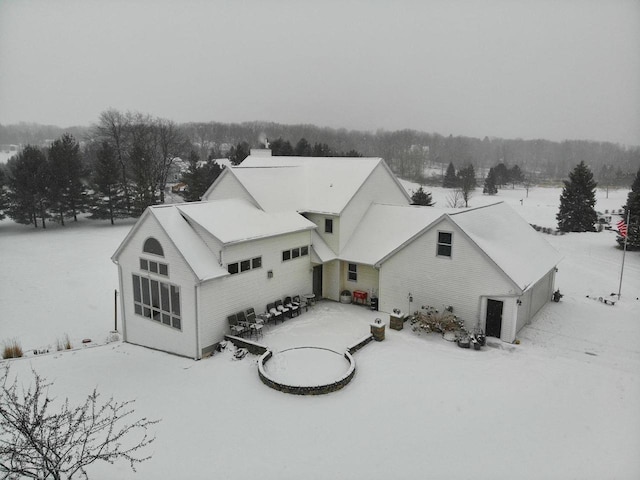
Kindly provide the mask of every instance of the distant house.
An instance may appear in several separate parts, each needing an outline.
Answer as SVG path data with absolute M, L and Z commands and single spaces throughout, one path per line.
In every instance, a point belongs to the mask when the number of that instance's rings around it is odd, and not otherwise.
M 249 156 L 239 167 L 226 168 L 203 196 L 203 202 L 149 207 L 112 257 L 119 270 L 124 337 L 126 341 L 198 359 L 214 348 L 228 330 L 227 315 L 248 307 L 261 311 L 276 298 L 311 292 L 317 297 L 337 301 L 342 290 L 358 291 L 369 302 L 376 297 L 379 309 L 388 313 L 396 308 L 410 312 L 427 305 L 441 308 L 450 306 L 470 329 L 476 326 L 505 341 L 514 341 L 516 334 L 552 296 L 556 266 L 560 259 L 559 254 L 512 209 L 503 203 L 474 209 L 452 210 L 410 206 L 410 197 L 381 158 L 328 158 L 272 157 L 263 153 Z

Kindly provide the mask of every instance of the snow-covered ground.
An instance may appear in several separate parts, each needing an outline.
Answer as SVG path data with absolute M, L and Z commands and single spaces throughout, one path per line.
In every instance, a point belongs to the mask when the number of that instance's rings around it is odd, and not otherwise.
M 417 336 L 407 328 L 399 332 L 388 330 L 385 342 L 372 342 L 354 355 L 358 370 L 352 382 L 339 392 L 319 397 L 297 397 L 270 390 L 258 378 L 255 355 L 233 361 L 230 350 L 198 362 L 118 342 L 83 349 L 79 341 L 87 337 L 102 345 L 113 325 L 113 293 L 117 286 L 116 270 L 109 258 L 132 224 L 112 226 L 85 220 L 76 225 L 36 230 L 0 221 L 0 307 L 0 341 L 16 337 L 25 349 L 41 348 L 68 334 L 77 349 L 12 361 L 12 372 L 28 383 L 33 368 L 54 382 L 51 395 L 78 401 L 97 386 L 103 394 L 136 401 L 137 414 L 163 420 L 152 428 L 158 440 L 149 448 L 154 457 L 132 473 L 123 465 L 96 465 L 90 469 L 91 478 L 258 478 L 269 479 L 401 478 L 562 479 L 640 479 L 640 252 L 627 252 L 621 301 L 612 307 L 586 297 L 617 293 L 622 252 L 615 248 L 615 233 L 609 232 L 543 236 L 564 255 L 555 281 L 565 295 L 560 303 L 549 303 L 519 335 L 519 346 L 496 342 L 480 351 L 463 350 L 437 336 Z M 278 351 L 297 346 L 318 346 L 341 352 L 368 332 L 370 322 L 381 313 L 330 302 L 322 302 L 300 317 L 269 328 L 261 341 Z M 524 190 L 501 190 L 496 197 L 473 195 L 471 206 L 506 200 L 529 222 L 554 228 L 560 189 L 534 188 L 527 199 Z M 625 202 L 627 191 L 598 192 L 598 210 L 618 208 Z M 428 187 L 439 206 L 446 206 L 446 190 Z

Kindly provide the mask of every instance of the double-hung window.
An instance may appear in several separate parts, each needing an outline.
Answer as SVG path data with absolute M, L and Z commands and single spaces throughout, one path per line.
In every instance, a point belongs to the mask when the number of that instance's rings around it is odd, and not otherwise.
M 441 256 L 452 257 L 452 232 L 438 232 L 437 255 Z
M 348 277 L 347 277 L 349 281 L 357 282 L 357 264 L 353 263 L 349 263 L 348 266 Z

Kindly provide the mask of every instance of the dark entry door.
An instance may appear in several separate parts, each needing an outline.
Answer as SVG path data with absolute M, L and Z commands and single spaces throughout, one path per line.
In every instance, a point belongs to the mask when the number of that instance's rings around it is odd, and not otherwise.
M 502 313 L 503 309 L 503 302 L 489 299 L 487 300 L 486 323 L 486 335 L 488 336 L 500 338 L 501 334 Z
M 323 269 L 322 265 L 318 265 L 313 267 L 313 292 L 317 300 L 322 299 L 322 273 Z

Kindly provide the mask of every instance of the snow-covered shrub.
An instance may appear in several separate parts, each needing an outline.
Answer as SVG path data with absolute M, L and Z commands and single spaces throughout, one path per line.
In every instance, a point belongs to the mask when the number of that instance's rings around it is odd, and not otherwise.
M 444 334 L 446 332 L 466 332 L 464 324 L 457 316 L 452 313 L 452 309 L 445 309 L 441 312 L 430 306 L 422 307 L 423 312 L 416 312 L 411 321 L 413 331 L 417 333 L 426 332 L 426 333 L 435 332 Z
M 116 342 L 120 340 L 120 334 L 116 331 L 111 331 L 108 336 L 106 340 L 106 343 L 111 343 Z

